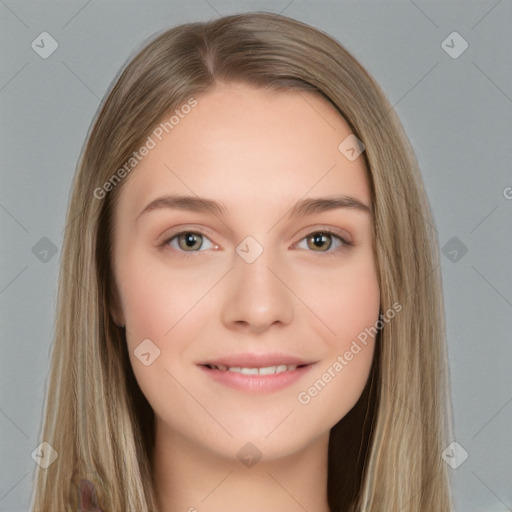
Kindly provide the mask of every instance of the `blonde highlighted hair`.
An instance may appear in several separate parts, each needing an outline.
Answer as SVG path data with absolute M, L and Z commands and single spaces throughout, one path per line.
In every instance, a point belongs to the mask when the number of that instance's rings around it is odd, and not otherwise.
M 332 429 L 329 443 L 328 498 L 332 512 L 446 512 L 451 509 L 448 476 L 440 454 L 449 441 L 451 416 L 444 330 L 444 315 L 436 234 L 416 160 L 394 111 L 371 76 L 338 42 L 315 28 L 280 15 L 264 13 L 249 13 L 221 18 L 212 22 L 181 25 L 157 36 L 128 63 L 101 106 L 81 156 L 72 189 L 61 256 L 55 329 L 41 437 L 57 451 L 58 459 L 46 469 L 37 468 L 32 504 L 33 512 L 76 511 L 79 505 L 78 485 L 85 480 L 95 488 L 101 509 L 106 512 L 157 512 L 151 469 L 154 440 L 154 413 L 137 385 L 129 362 L 124 329 L 115 324 L 111 315 L 117 299 L 112 270 L 112 215 L 127 176 L 100 197 L 94 192 L 103 187 L 141 145 L 160 121 L 191 99 L 208 92 L 216 82 L 241 82 L 270 89 L 316 92 L 332 103 L 365 146 L 364 153 L 373 205 L 374 249 L 381 295 L 381 311 L 387 311 L 398 301 L 403 309 L 379 331 L 371 375 L 356 406 Z

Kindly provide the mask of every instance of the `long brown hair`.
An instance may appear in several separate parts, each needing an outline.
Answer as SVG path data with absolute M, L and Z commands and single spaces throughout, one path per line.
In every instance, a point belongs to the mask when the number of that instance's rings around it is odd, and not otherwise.
M 125 67 L 102 104 L 83 151 L 73 183 L 61 256 L 55 334 L 41 437 L 58 452 L 58 459 L 46 469 L 37 468 L 33 499 L 33 512 L 77 510 L 79 483 L 85 480 L 94 486 L 102 511 L 157 511 L 151 472 L 154 426 L 154 413 L 137 385 L 128 357 L 124 330 L 114 323 L 111 312 L 116 299 L 112 269 L 112 213 L 131 168 L 124 166 L 163 118 L 209 90 L 217 81 L 241 82 L 274 90 L 308 91 L 317 93 L 333 104 L 365 147 L 364 154 L 374 210 L 374 250 L 381 293 L 381 312 L 400 302 L 403 310 L 379 330 L 370 378 L 356 406 L 331 430 L 328 475 L 328 498 L 331 511 L 376 512 L 445 512 L 451 509 L 447 473 L 440 454 L 449 439 L 450 417 L 444 330 L 444 318 L 436 234 L 416 160 L 393 109 L 369 74 L 337 41 L 313 27 L 277 14 L 250 13 L 176 27 L 155 37 Z

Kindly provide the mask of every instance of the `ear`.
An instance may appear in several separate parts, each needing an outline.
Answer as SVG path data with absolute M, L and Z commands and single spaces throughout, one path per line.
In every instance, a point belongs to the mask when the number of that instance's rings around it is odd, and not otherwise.
M 112 284 L 110 292 L 110 305 L 109 307 L 110 313 L 115 324 L 120 327 L 124 327 L 126 324 L 125 318 L 122 309 L 118 291 L 116 285 Z
M 102 512 L 99 506 L 95 488 L 92 482 L 84 479 L 80 481 L 79 488 L 79 512 Z

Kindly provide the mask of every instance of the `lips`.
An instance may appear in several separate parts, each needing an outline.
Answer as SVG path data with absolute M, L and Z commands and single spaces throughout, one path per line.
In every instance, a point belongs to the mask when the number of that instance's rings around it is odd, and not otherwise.
M 272 392 L 285 388 L 299 380 L 303 375 L 309 371 L 314 363 L 289 354 L 280 353 L 258 354 L 246 353 L 242 354 L 232 354 L 225 357 L 209 360 L 198 364 L 201 370 L 218 383 L 238 390 L 254 392 Z
M 282 353 L 269 353 L 265 354 L 249 353 L 243 353 L 239 354 L 231 354 L 228 356 L 212 359 L 199 364 L 214 367 L 218 369 L 240 368 L 264 368 L 285 366 L 289 367 L 296 366 L 294 367 L 304 366 L 312 363 L 312 361 L 305 360 L 293 355 Z

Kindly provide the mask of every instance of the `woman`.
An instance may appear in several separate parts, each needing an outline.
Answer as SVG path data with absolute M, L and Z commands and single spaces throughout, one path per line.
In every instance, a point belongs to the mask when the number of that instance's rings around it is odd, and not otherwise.
M 374 81 L 355 59 L 332 38 L 305 24 L 275 14 L 251 13 L 173 28 L 153 40 L 128 64 L 104 102 L 90 134 L 74 181 L 62 254 L 56 330 L 42 438 L 59 454 L 54 463 L 38 472 L 32 510 L 151 511 L 172 512 L 176 510 L 449 511 L 449 486 L 441 452 L 448 443 L 448 389 L 438 251 L 428 203 L 414 157 L 396 115 Z

